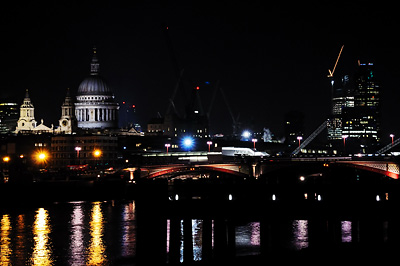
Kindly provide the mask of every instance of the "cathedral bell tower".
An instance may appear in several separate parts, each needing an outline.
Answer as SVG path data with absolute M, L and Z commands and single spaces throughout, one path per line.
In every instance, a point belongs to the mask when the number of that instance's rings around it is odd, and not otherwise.
M 30 131 L 34 129 L 37 125 L 37 121 L 35 120 L 34 113 L 34 107 L 32 103 L 31 102 L 28 90 L 27 88 L 25 95 L 25 97 L 23 103 L 20 107 L 20 116 L 17 122 L 15 133 L 17 133 L 21 131 Z
M 75 115 L 74 104 L 70 95 L 70 92 L 68 87 L 66 96 L 64 102 L 61 107 L 61 117 L 59 121 L 59 129 L 60 133 L 68 134 L 72 134 L 75 131 L 76 127 L 76 120 Z

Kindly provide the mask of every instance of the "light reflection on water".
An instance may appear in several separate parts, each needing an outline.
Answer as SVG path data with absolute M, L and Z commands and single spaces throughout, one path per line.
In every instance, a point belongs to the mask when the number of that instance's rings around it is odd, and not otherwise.
M 69 262 L 70 265 L 85 265 L 85 255 L 84 232 L 84 226 L 85 228 L 84 219 L 84 213 L 83 204 L 77 204 L 73 204 L 73 208 L 70 223 L 70 227 L 69 229 L 71 233 L 70 237 Z
M 235 232 L 236 254 L 240 256 L 243 255 L 256 255 L 260 254 L 260 222 L 251 222 L 244 225 L 237 226 Z
M 89 254 L 88 255 L 88 260 L 86 265 L 104 265 L 107 261 L 107 257 L 105 253 L 106 247 L 103 240 L 104 235 L 103 233 L 104 227 L 104 223 L 102 211 L 100 202 L 95 202 L 92 207 L 91 214 L 91 219 L 89 224 L 90 228 L 90 234 L 91 238 L 90 243 L 88 249 Z
M 198 261 L 202 260 L 202 247 L 203 245 L 202 240 L 203 220 L 199 220 L 195 219 L 197 220 L 192 220 L 192 231 L 193 251 L 193 259 L 194 261 Z
M 9 215 L 5 214 L 4 216 L 3 214 L 0 224 L 1 228 L 0 235 L 0 265 L 11 265 L 11 258 L 10 258 L 12 253 L 11 244 L 10 234 L 12 230 Z
M 51 231 L 50 220 L 49 216 L 48 211 L 43 208 L 39 208 L 36 212 L 36 214 L 33 228 L 33 232 L 34 246 L 32 255 L 31 260 L 32 265 L 53 265 L 54 263 L 52 255 L 51 239 L 50 239 L 49 235 Z
M 128 261 L 127 266 L 136 254 L 136 214 L 135 201 L 113 205 L 106 202 L 76 202 L 66 203 L 17 212 L 0 214 L 0 265 L 103 265 L 118 264 L 118 260 Z M 191 219 L 183 220 L 179 219 L 172 223 L 170 219 L 165 222 L 166 227 L 163 232 L 164 253 L 168 253 L 172 250 L 177 253 L 170 257 L 185 263 L 187 258 L 183 255 L 194 254 L 187 260 L 200 261 L 207 258 L 215 258 L 224 242 L 233 244 L 236 256 L 261 254 L 261 244 L 267 248 L 277 246 L 288 249 L 300 250 L 310 246 L 310 242 L 319 241 L 313 236 L 327 230 L 325 220 L 316 226 L 308 220 L 286 220 L 281 223 L 265 221 L 250 221 L 238 224 L 231 220 Z M 360 239 L 367 239 L 370 233 L 379 229 L 382 233 L 382 238 L 375 241 L 389 241 L 391 236 L 389 231 L 392 221 L 364 222 L 364 224 L 375 227 L 368 230 L 359 230 L 358 221 L 336 221 L 328 223 L 341 230 L 332 230 L 336 235 L 331 239 L 337 239 L 343 243 L 360 243 Z M 174 223 L 176 235 L 172 237 L 170 228 Z M 170 248 L 170 241 L 174 238 L 174 249 Z M 189 252 L 184 252 L 184 248 L 193 249 Z M 263 234 L 263 240 L 261 236 L 262 230 L 266 230 Z M 358 238 L 361 231 L 363 238 Z M 214 240 L 217 247 L 214 251 Z
M 341 239 L 343 243 L 348 243 L 352 242 L 352 222 L 350 221 L 341 221 Z
M 131 257 L 135 255 L 136 245 L 136 233 L 135 218 L 136 220 L 135 213 L 135 202 L 130 202 L 123 207 L 122 216 L 121 227 L 122 231 L 121 242 L 121 255 L 124 257 Z
M 292 224 L 292 238 L 291 242 L 294 249 L 299 250 L 304 249 L 302 248 L 307 248 L 309 244 L 308 233 L 308 220 L 294 220 Z
M 179 260 L 181 263 L 184 262 L 184 249 L 189 247 L 192 248 L 193 254 L 193 261 L 201 261 L 203 253 L 203 220 L 199 219 L 191 219 L 191 226 L 191 232 L 184 232 L 184 220 L 180 220 L 179 223 L 180 228 L 179 235 Z M 166 251 L 168 255 L 170 251 L 171 232 L 170 228 L 171 226 L 171 222 L 168 218 L 166 225 L 167 226 L 166 231 L 167 232 L 166 239 Z M 191 242 L 189 246 L 185 242 L 185 233 L 189 233 L 191 236 Z M 213 249 L 214 235 L 214 221 L 212 221 L 212 228 L 211 232 L 212 236 L 211 238 L 212 244 Z
M 20 210 L 23 213 L 0 213 L 0 265 L 108 265 L 117 259 L 129 259 L 135 255 L 136 249 L 136 230 L 135 201 L 125 203 L 122 203 L 115 207 L 111 207 L 110 203 L 94 202 L 74 202 L 50 205 L 41 208 Z M 108 206 L 108 214 L 115 218 L 111 221 L 107 221 L 104 211 L 104 206 Z M 114 233 L 106 235 L 107 226 Z

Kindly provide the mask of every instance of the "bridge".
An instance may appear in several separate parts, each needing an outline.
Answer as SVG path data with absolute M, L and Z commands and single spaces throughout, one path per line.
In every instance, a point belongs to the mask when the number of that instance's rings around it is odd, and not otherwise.
M 296 157 L 288 158 L 270 157 L 264 158 L 258 157 L 245 157 L 240 159 L 231 157 L 231 161 L 221 160 L 215 161 L 215 159 L 210 158 L 194 162 L 190 160 L 175 162 L 165 162 L 157 164 L 143 164 L 140 168 L 140 177 L 149 179 L 158 178 L 166 178 L 170 179 L 178 177 L 209 177 L 205 175 L 212 173 L 217 176 L 226 174 L 245 178 L 250 177 L 258 178 L 273 172 L 281 171 L 285 169 L 292 168 L 304 169 L 304 172 L 311 174 L 323 171 L 326 172 L 326 167 L 355 169 L 389 177 L 393 179 L 398 179 L 400 172 L 399 163 L 386 157 L 365 158 L 353 157 L 312 157 L 306 158 Z M 134 168 L 133 170 L 138 170 L 139 168 Z

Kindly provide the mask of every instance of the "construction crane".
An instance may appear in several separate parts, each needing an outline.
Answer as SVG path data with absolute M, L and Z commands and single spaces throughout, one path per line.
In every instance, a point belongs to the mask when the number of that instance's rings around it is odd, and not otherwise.
M 330 120 L 329 119 L 325 121 L 313 132 L 313 133 L 298 146 L 292 153 L 292 155 L 297 155 L 301 150 L 302 149 L 306 147 L 311 141 L 315 139 L 315 137 L 319 135 L 327 126 Z
M 221 84 L 220 83 L 219 79 L 216 83 L 215 87 L 207 113 L 207 117 L 209 118 L 211 113 L 212 108 L 214 103 L 217 92 L 220 91 L 220 92 L 225 103 L 229 113 L 232 119 L 233 133 L 233 135 L 237 135 L 239 130 L 240 126 L 239 120 L 240 114 L 239 114 L 236 119 L 234 115 L 224 92 L 222 88 L 219 84 Z
M 344 46 L 343 44 L 341 48 L 338 56 L 332 71 L 329 69 L 328 68 L 329 74 L 327 77 L 329 78 L 333 78 L 333 75 L 337 66 L 339 60 L 343 49 L 344 47 Z

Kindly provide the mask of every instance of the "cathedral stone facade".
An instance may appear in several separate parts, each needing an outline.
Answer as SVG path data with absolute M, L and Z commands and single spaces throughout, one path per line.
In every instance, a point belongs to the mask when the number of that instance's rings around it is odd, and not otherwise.
M 75 104 L 68 88 L 67 94 L 61 108 L 61 116 L 58 127 L 48 127 L 43 124 L 43 119 L 38 126 L 34 116 L 34 108 L 27 89 L 23 103 L 20 108 L 20 117 L 17 123 L 15 133 L 28 133 L 39 134 L 43 133 L 64 134 L 72 134 L 76 133 L 78 129 L 89 130 L 118 129 L 118 103 L 115 102 L 113 92 L 101 76 L 99 76 L 99 65 L 95 47 L 93 53 L 90 76 L 84 79 L 79 86 Z
M 34 107 L 31 101 L 28 90 L 26 90 L 25 96 L 23 102 L 23 103 L 20 107 L 20 117 L 17 122 L 16 130 L 15 131 L 16 133 L 26 131 L 30 131 L 34 129 L 37 125 L 37 121 L 35 120 L 34 113 Z
M 99 74 L 99 65 L 95 47 L 93 50 L 93 56 L 91 64 L 91 71 L 90 76 L 83 80 L 79 86 L 75 106 L 75 113 L 78 128 L 85 129 L 95 129 L 118 128 L 118 111 L 119 107 L 115 100 L 111 89 Z

